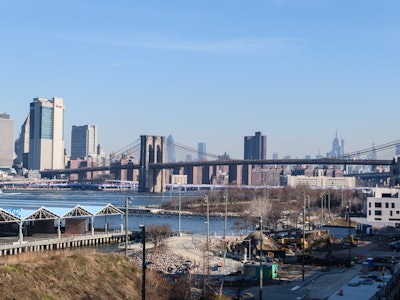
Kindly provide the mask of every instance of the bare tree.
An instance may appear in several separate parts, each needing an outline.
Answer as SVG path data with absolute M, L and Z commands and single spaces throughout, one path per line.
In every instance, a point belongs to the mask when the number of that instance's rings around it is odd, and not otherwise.
M 163 224 L 154 224 L 147 227 L 146 232 L 146 238 L 154 243 L 154 248 L 156 249 L 161 245 L 164 240 L 172 235 L 172 231 L 169 225 Z
M 254 218 L 259 218 L 261 217 L 263 221 L 267 221 L 269 218 L 271 211 L 272 206 L 268 193 L 264 193 L 264 195 L 255 197 L 254 199 L 250 201 L 249 212 L 250 210 L 250 215 Z

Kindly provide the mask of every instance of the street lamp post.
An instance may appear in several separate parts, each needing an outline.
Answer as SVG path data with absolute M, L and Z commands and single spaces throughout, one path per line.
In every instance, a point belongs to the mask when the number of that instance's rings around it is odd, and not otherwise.
M 310 196 L 307 195 L 308 207 L 307 205 L 308 209 L 307 208 L 308 216 L 308 229 L 310 232 L 311 228 L 311 224 L 310 209 Z
M 180 238 L 181 235 L 181 191 L 182 187 L 180 184 L 179 189 L 179 214 L 178 229 L 178 234 Z
M 259 292 L 259 299 L 263 299 L 262 295 L 263 283 L 263 275 L 262 252 L 263 238 L 262 227 L 262 216 L 260 216 L 260 262 L 259 264 L 260 268 L 259 272 L 260 280 L 259 285 L 260 283 Z
M 351 256 L 352 258 L 351 251 L 352 244 L 351 237 L 351 221 L 350 217 L 351 209 L 351 203 L 349 200 L 348 205 L 348 234 L 349 250 L 349 259 L 351 264 Z
M 133 199 L 131 198 L 133 197 L 126 197 L 125 200 L 125 254 L 126 258 L 128 255 L 128 243 L 129 221 L 128 222 L 129 215 L 129 200 Z
M 141 228 L 142 238 L 142 246 L 143 244 L 142 253 L 143 251 L 142 256 L 142 300 L 145 300 L 145 288 L 146 270 L 145 253 L 146 245 L 145 247 L 146 241 L 146 236 L 145 227 L 144 225 L 140 225 L 139 228 Z
M 209 205 L 208 196 L 206 195 L 204 196 L 204 200 L 206 203 L 206 209 L 207 207 L 206 216 L 207 220 L 206 221 L 206 248 L 207 266 L 207 274 L 209 275 L 210 270 L 209 269 Z
M 127 258 L 128 254 L 128 214 L 129 210 L 128 207 L 129 201 L 129 197 L 126 197 L 125 202 L 125 255 Z
M 321 226 L 323 226 L 324 220 L 324 211 L 325 193 L 321 193 Z
M 304 283 L 305 271 L 305 261 L 304 263 L 305 255 L 305 218 L 306 200 L 306 193 L 304 193 L 303 204 L 302 218 L 303 220 L 303 229 L 302 246 L 302 280 Z
M 225 211 L 224 228 L 224 239 L 223 237 L 224 243 L 224 267 L 226 267 L 226 255 L 227 251 L 226 236 L 227 218 L 227 203 L 228 197 L 227 192 L 224 193 L 225 205 Z
M 331 199 L 329 190 L 327 194 L 328 196 L 328 217 L 330 222 L 331 218 L 331 212 L 330 214 L 331 203 L 330 201 Z

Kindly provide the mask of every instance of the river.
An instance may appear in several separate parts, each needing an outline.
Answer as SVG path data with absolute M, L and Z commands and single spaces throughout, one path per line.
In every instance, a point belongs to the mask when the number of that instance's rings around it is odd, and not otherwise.
M 129 197 L 129 205 L 136 206 L 157 206 L 168 200 L 172 197 L 176 197 L 178 193 L 148 194 L 135 191 L 89 191 L 53 190 L 36 189 L 34 190 L 4 190 L 0 195 L 0 208 L 31 209 L 37 209 L 41 207 L 74 207 L 78 204 L 82 206 L 89 205 L 103 206 L 111 204 L 117 207 L 125 207 L 126 198 Z M 128 219 L 129 229 L 135 231 L 139 231 L 139 225 L 165 224 L 170 226 L 171 230 L 199 234 L 206 234 L 207 228 L 206 216 L 186 216 L 182 214 L 180 218 L 178 214 L 174 215 L 138 214 L 130 214 Z M 109 230 L 120 229 L 121 225 L 125 227 L 125 215 L 120 216 L 106 216 L 96 217 L 94 223 L 95 228 L 103 229 L 106 223 Z M 209 232 L 212 235 L 223 236 L 224 232 L 225 223 L 223 215 L 216 217 L 210 217 Z M 237 218 L 227 216 L 226 232 L 227 236 L 232 235 L 240 234 L 232 228 Z M 181 197 L 195 196 L 194 192 L 181 192 Z

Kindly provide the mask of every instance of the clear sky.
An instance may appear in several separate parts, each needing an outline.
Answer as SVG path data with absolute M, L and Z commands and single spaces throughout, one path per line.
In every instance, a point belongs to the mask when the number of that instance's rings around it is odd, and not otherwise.
M 233 158 L 243 158 L 243 137 L 260 131 L 268 137 L 268 159 L 277 151 L 281 157 L 289 154 L 293 158 L 328 153 L 337 129 L 339 139 L 344 138 L 347 153 L 400 139 L 399 121 L 400 103 L 400 1 L 394 0 L 195 0 L 169 1 L 101 0 L 64 0 L 8 1 L 0 1 L 0 84 L 0 112 L 8 113 L 15 122 L 16 137 L 29 111 L 29 104 L 34 97 L 62 97 L 66 106 L 65 119 L 66 148 L 70 148 L 71 125 L 97 125 L 99 132 L 99 141 L 108 153 L 119 150 L 144 135 L 173 135 L 175 142 L 195 148 L 198 142 L 205 142 L 209 153 L 220 154 L 226 152 Z

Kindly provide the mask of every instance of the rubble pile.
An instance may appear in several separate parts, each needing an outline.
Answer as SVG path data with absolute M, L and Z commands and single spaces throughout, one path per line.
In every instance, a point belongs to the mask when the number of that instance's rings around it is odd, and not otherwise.
M 148 267 L 166 274 L 174 274 L 185 273 L 191 270 L 195 270 L 199 268 L 199 266 L 196 262 L 189 259 L 181 255 L 176 254 L 164 247 L 161 247 L 156 250 L 152 249 L 146 250 L 146 262 L 148 265 Z M 139 266 L 143 265 L 142 264 L 142 250 L 133 250 L 130 254 L 131 259 Z

